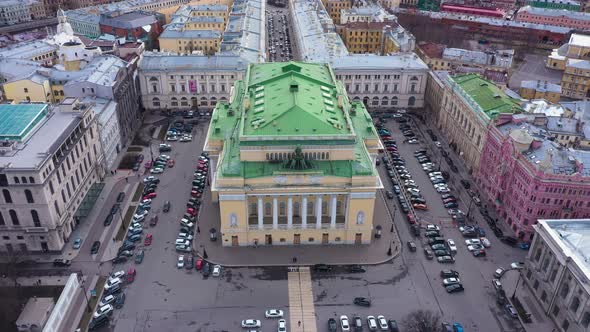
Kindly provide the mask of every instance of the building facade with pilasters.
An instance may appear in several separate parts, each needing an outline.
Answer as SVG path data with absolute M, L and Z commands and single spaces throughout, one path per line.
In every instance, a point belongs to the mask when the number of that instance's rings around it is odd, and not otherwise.
M 213 200 L 219 204 L 221 237 L 225 246 L 332 244 L 369 244 L 373 230 L 373 214 L 376 190 L 382 187 L 374 162 L 381 145 L 371 119 L 362 102 L 350 102 L 342 84 L 338 81 L 329 65 L 290 62 L 250 65 L 243 81 L 236 81 L 229 103 L 220 102 L 214 110 L 204 149 L 211 154 Z

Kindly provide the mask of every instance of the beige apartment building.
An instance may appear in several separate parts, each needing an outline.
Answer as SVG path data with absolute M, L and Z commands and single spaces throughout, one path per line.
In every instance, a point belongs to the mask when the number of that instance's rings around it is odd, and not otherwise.
M 96 190 L 96 185 L 104 175 L 98 127 L 92 107 L 80 105 L 75 98 L 66 98 L 59 107 L 52 108 L 47 104 L 28 104 L 0 105 L 0 117 L 13 122 L 8 126 L 3 126 L 0 137 L 3 143 L 0 147 L 0 189 L 2 193 L 0 200 L 0 252 L 5 253 L 19 252 L 23 254 L 30 252 L 59 252 L 66 244 L 72 232 L 87 215 L 86 206 Z

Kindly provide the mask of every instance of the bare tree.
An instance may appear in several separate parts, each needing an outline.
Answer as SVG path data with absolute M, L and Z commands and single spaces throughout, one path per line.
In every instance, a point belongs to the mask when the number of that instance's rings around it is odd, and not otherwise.
M 429 310 L 415 310 L 403 318 L 402 323 L 403 327 L 404 325 L 404 330 L 410 332 L 436 332 L 440 331 L 441 321 L 441 316 L 437 313 L 435 313 Z

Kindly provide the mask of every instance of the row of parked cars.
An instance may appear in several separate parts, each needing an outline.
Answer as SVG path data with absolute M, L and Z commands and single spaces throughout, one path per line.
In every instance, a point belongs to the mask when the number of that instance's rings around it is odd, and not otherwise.
M 265 317 L 269 319 L 274 319 L 278 318 L 277 325 L 277 332 L 286 332 L 287 330 L 286 325 L 286 321 L 283 317 L 283 310 L 275 309 L 269 309 L 265 311 Z M 241 328 L 249 328 L 248 332 L 259 332 L 255 329 L 262 327 L 262 322 L 257 319 L 246 319 L 241 321 Z
M 366 317 L 365 321 L 369 331 L 389 331 L 398 332 L 400 331 L 398 326 L 397 321 L 392 319 L 388 320 L 382 315 L 378 315 L 377 317 L 370 315 Z M 344 315 L 341 315 L 339 321 L 341 330 L 344 332 L 353 331 L 355 332 L 362 331 L 365 324 L 360 316 L 353 316 L 352 320 L 349 320 L 348 316 Z M 333 332 L 338 331 L 338 325 L 336 319 L 330 318 L 328 321 L 328 331 Z
M 131 283 L 135 280 L 136 274 L 136 270 L 132 267 L 126 272 L 122 270 L 114 272 L 110 274 L 104 285 L 102 297 L 97 306 L 97 309 L 94 313 L 90 322 L 88 329 L 92 331 L 101 327 L 108 325 L 111 317 L 115 309 L 121 309 L 124 305 L 126 299 L 126 295 L 123 291 L 124 285 Z

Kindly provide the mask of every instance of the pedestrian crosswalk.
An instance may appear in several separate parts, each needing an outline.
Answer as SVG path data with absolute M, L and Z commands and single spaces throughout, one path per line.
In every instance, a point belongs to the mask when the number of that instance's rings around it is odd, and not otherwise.
M 290 321 L 291 331 L 296 332 L 317 332 L 316 323 L 315 310 L 313 300 L 313 294 L 310 271 L 309 267 L 300 267 L 297 269 L 290 268 L 288 274 L 289 305 L 290 315 Z

